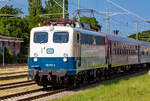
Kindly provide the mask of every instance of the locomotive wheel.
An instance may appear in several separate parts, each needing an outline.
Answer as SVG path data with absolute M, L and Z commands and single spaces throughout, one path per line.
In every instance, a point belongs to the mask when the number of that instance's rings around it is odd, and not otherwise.
M 43 87 L 44 90 L 47 90 L 47 84 L 44 84 Z
M 78 77 L 76 75 L 74 78 L 73 76 L 73 81 L 71 85 L 71 88 L 76 88 L 77 86 L 81 86 L 79 85 L 78 84 Z
M 63 81 L 63 85 L 64 87 L 68 87 L 69 85 L 69 77 L 64 77 Z
M 47 82 L 48 84 L 47 76 L 42 76 L 41 81 L 42 85 L 44 89 L 47 89 Z
M 39 75 L 35 75 L 35 79 L 34 77 L 36 83 L 39 85 L 41 85 L 40 79 Z

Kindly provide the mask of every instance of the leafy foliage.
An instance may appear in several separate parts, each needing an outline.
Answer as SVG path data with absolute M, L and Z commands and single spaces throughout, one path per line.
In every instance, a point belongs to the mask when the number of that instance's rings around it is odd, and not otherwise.
M 62 0 L 55 0 L 55 1 L 54 0 L 47 0 L 47 1 L 45 1 L 45 12 L 46 14 L 52 14 L 52 15 L 49 16 L 52 19 L 58 18 L 59 19 L 59 18 L 62 18 L 62 11 L 64 10 L 58 4 L 60 4 L 62 7 L 63 3 Z M 65 10 L 68 11 L 68 0 L 65 0 Z M 68 14 L 66 14 L 66 18 L 68 18 Z M 55 1 L 57 1 L 55 2 Z M 56 3 L 56 2 L 58 2 Z M 59 3 L 57 4 L 57 3 Z M 53 14 L 54 14 L 54 15 Z
M 101 29 L 102 26 L 100 25 L 99 24 L 97 20 L 95 19 L 97 18 L 92 17 L 92 18 L 84 16 L 80 18 L 80 22 L 88 24 L 92 27 L 97 27 L 100 31 Z M 75 21 L 78 19 L 74 18 Z
M 31 16 L 36 16 L 42 14 L 43 13 L 43 9 L 41 0 L 28 0 L 29 8 L 28 7 L 29 15 L 29 16 L 33 17 Z
M 21 18 L 17 17 L 15 18 L 11 18 L 7 16 L 5 17 L 1 16 L 0 19 L 0 35 L 4 36 L 13 37 L 23 38 L 24 42 L 25 43 L 22 43 L 21 49 L 21 53 L 26 54 L 27 54 L 28 50 L 29 49 L 25 48 L 29 46 L 29 34 L 30 36 L 29 31 L 30 33 L 28 26 L 30 25 L 27 23 L 27 19 L 25 18 Z M 14 14 L 12 15 L 16 14 L 16 15 L 20 13 L 21 12 L 23 12 L 19 10 L 21 9 L 13 8 L 13 6 L 9 6 L 8 5 L 4 6 L 4 7 L 0 9 L 0 13 L 4 13 L 3 12 L 6 14 Z M 14 56 L 13 54 L 12 58 Z
M 4 51 L 5 49 L 4 53 L 4 57 L 5 63 L 10 63 L 8 64 L 12 63 L 16 63 L 17 59 L 17 56 L 12 54 L 10 49 L 6 47 L 5 47 Z M 3 53 L 4 52 L 0 51 L 0 59 L 1 57 L 0 62 L 1 64 L 3 61 L 2 57 L 3 59 Z
M 144 31 L 140 33 L 138 33 L 138 40 L 140 40 L 150 42 L 150 30 L 146 30 L 148 31 Z M 136 39 L 136 34 L 133 34 L 128 37 L 130 38 Z
M 21 14 L 24 13 L 20 10 L 22 9 L 15 8 L 14 9 L 12 5 L 10 6 L 7 5 L 3 7 L 0 9 L 0 14 L 13 14 L 11 15 Z
M 18 18 L 13 18 L 15 19 L 3 17 L 1 18 L 0 19 L 0 26 L 1 30 L 0 31 L 0 35 L 7 36 L 11 36 L 15 37 L 24 38 L 25 36 L 25 39 L 28 35 L 27 36 L 28 29 L 28 25 L 24 19 Z

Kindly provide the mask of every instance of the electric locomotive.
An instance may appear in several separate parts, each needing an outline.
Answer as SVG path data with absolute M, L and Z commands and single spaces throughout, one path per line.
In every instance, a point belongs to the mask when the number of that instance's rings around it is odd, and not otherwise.
M 126 70 L 125 65 L 131 65 L 145 63 L 150 63 L 150 44 L 145 42 L 141 42 L 131 39 L 117 36 L 113 35 L 107 35 L 104 33 L 92 30 L 88 27 L 83 27 L 85 24 L 70 22 L 70 21 L 66 23 L 53 23 L 49 22 L 50 25 L 40 27 L 32 28 L 30 36 L 30 56 L 28 66 L 29 74 L 28 74 L 31 79 L 35 80 L 37 84 L 42 86 L 47 87 L 47 85 L 69 85 L 67 84 L 75 85 L 79 81 L 81 82 L 94 79 L 99 79 L 102 75 L 106 75 L 105 71 L 112 68 L 114 66 L 120 66 L 116 71 L 114 68 L 114 72 Z M 146 51 L 146 56 L 144 55 Z

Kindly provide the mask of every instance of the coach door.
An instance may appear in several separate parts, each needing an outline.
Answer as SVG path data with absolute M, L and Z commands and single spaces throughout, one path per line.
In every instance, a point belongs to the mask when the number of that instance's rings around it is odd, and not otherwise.
M 81 36 L 79 32 L 78 31 L 75 35 L 75 40 L 76 38 L 75 43 L 75 56 L 77 60 L 77 66 L 80 67 L 81 63 L 81 48 L 80 44 Z

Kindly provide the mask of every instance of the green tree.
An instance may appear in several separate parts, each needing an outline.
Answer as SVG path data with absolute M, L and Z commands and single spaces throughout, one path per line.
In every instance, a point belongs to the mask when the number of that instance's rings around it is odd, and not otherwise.
M 46 18 L 38 16 L 32 17 L 29 16 L 25 18 L 28 24 L 28 28 L 29 32 L 33 27 L 39 27 L 37 26 L 42 25 L 44 20 L 46 20 Z
M 6 36 L 13 37 L 23 38 L 24 42 L 25 43 L 22 43 L 23 48 L 22 46 L 21 51 L 22 52 L 27 54 L 27 49 L 24 49 L 29 46 L 29 37 L 30 33 L 28 28 L 28 24 L 26 19 L 18 18 L 12 18 L 14 19 L 10 18 L 2 17 L 0 19 L 0 29 L 1 29 L 0 31 L 0 35 Z
M 12 15 L 21 14 L 24 13 L 20 10 L 22 9 L 15 8 L 14 9 L 12 5 L 10 6 L 7 5 L 3 7 L 0 9 L 0 14 L 11 14 Z
M 28 0 L 28 5 L 29 5 L 28 9 L 29 13 L 29 16 L 36 16 L 35 4 L 34 1 L 36 0 Z
M 41 0 L 36 0 L 35 4 L 36 2 L 36 15 L 39 15 L 43 13 L 43 9 Z
M 56 1 L 52 0 L 46 0 L 45 3 L 45 13 L 48 14 L 55 14 L 53 15 L 48 16 L 53 19 L 57 18 L 56 19 L 62 18 L 62 16 L 63 8 L 62 10 L 63 4 L 62 0 L 54 0 Z M 64 13 L 69 13 L 68 12 L 68 0 L 65 0 L 65 9 L 67 12 Z M 66 14 L 66 16 L 64 17 L 68 18 L 68 14 Z M 62 6 L 61 8 L 58 4 L 59 4 Z
M 102 27 L 98 22 L 95 17 L 91 17 L 93 18 L 84 16 L 82 17 L 80 17 L 80 22 L 85 23 L 89 25 L 95 29 L 95 28 L 101 30 Z M 76 17 L 74 20 L 77 21 Z
M 140 33 L 138 33 L 138 40 L 150 42 L 150 30 L 146 30 L 148 31 L 144 31 Z M 127 36 L 130 38 L 136 39 L 136 34 L 131 34 L 133 35 Z
M 30 46 L 29 45 L 29 37 L 30 33 L 29 29 L 28 25 L 29 26 L 28 22 L 26 18 L 22 18 L 18 17 L 12 18 L 8 16 L 1 16 L 0 19 L 0 35 L 11 37 L 23 38 L 24 42 L 25 43 L 22 43 L 21 51 L 22 53 L 26 53 L 27 55 L 27 51 L 26 47 Z M 4 14 L 14 14 L 18 15 L 21 11 L 22 12 L 21 10 L 17 8 L 13 8 L 13 6 L 6 6 L 8 5 L 4 6 L 4 7 L 0 9 L 0 13 L 2 14 L 6 13 Z
M 1 30 L 0 31 L 0 35 L 7 36 L 15 37 L 22 38 L 28 33 L 28 25 L 25 20 L 26 19 L 18 18 L 11 18 L 1 17 L 0 20 L 0 26 Z
M 29 15 L 30 16 L 35 16 L 39 15 L 43 13 L 43 9 L 41 0 L 28 0 L 29 8 L 28 7 Z

